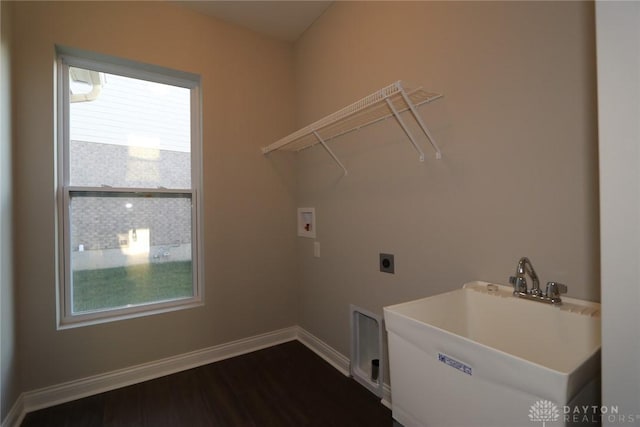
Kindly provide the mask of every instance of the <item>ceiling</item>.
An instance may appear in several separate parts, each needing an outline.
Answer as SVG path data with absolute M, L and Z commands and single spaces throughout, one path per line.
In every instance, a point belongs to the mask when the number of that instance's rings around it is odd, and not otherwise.
M 304 31 L 331 5 L 332 1 L 251 1 L 238 0 L 234 1 L 179 1 L 180 4 L 197 12 L 213 16 L 224 21 L 236 24 L 280 40 L 289 41 L 296 41 Z

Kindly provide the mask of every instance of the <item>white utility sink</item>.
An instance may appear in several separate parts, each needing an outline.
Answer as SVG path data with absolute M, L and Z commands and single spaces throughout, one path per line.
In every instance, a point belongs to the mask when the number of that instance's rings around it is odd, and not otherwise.
M 466 283 L 462 289 L 384 308 L 384 316 L 389 338 L 389 356 L 393 417 L 405 426 L 536 426 L 535 421 L 544 421 L 545 426 L 570 425 L 566 407 L 576 404 L 597 404 L 600 363 L 600 304 L 563 297 L 563 305 L 557 306 L 517 298 L 512 295 L 512 287 L 479 282 Z

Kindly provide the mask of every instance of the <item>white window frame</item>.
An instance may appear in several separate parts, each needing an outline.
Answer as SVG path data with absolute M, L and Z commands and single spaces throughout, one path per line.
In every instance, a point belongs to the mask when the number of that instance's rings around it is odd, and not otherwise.
M 201 201 L 202 175 L 201 83 L 198 75 L 112 57 L 57 46 L 56 82 L 57 98 L 57 184 L 57 261 L 58 269 L 57 304 L 58 329 L 89 325 L 144 316 L 204 305 L 204 274 Z M 191 124 L 191 189 L 88 187 L 71 186 L 69 178 L 70 110 L 69 93 L 69 67 L 77 67 L 186 88 L 190 90 Z M 70 227 L 70 203 L 73 194 L 77 195 L 139 197 L 170 196 L 191 198 L 191 252 L 193 287 L 193 297 L 73 314 L 72 309 L 72 285 Z

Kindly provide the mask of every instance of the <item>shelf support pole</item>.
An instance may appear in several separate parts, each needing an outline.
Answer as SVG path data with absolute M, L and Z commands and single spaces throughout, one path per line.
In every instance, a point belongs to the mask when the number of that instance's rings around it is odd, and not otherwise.
M 344 172 L 344 176 L 348 174 L 347 170 L 330 148 L 328 146 L 326 143 L 321 137 L 316 130 L 313 130 L 312 132 L 318 140 L 319 142 L 333 159 L 343 170 Z
M 432 146 L 436 152 L 436 159 L 441 159 L 442 155 L 440 150 L 433 137 L 424 123 L 422 119 L 418 113 L 416 108 L 413 102 L 409 98 L 403 88 L 400 91 L 400 92 L 405 101 L 413 115 L 416 120 L 427 137 Z
M 409 138 L 411 143 L 419 154 L 419 159 L 422 163 L 425 158 L 424 153 L 416 142 L 414 137 L 402 119 L 399 113 L 393 104 L 388 98 L 384 98 L 387 104 L 391 110 L 394 116 L 402 128 Z

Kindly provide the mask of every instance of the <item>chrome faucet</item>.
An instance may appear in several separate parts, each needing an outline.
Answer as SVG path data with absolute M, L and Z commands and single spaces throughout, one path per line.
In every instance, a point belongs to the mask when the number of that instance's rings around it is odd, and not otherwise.
M 564 285 L 556 282 L 548 282 L 546 288 L 545 292 L 541 291 L 538 277 L 530 260 L 526 257 L 522 257 L 517 264 L 516 275 L 509 278 L 509 282 L 513 285 L 514 290 L 513 295 L 517 297 L 558 305 L 562 303 L 560 296 L 561 293 L 566 293 L 568 288 Z M 527 275 L 531 278 L 532 284 L 531 289 L 528 289 L 527 280 Z
M 537 275 L 530 260 L 526 257 L 522 257 L 517 264 L 516 275 L 510 278 L 510 283 L 514 284 L 514 289 L 519 292 L 530 293 L 534 295 L 539 295 L 542 293 L 540 289 L 538 276 Z M 529 275 L 533 283 L 531 291 L 528 290 L 526 275 Z

